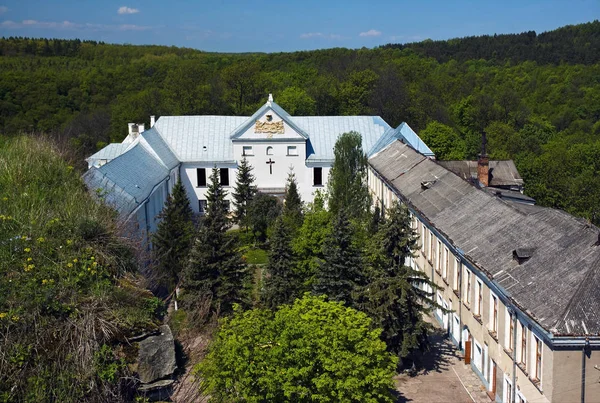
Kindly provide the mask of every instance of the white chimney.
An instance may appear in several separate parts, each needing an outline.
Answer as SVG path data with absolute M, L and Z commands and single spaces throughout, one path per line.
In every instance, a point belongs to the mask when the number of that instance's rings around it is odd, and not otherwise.
M 151 115 L 150 118 L 150 128 L 152 128 L 154 126 L 155 122 L 155 115 Z
M 140 134 L 144 132 L 145 130 L 145 125 L 144 123 L 140 123 L 139 125 L 138 123 L 138 131 Z
M 128 134 L 132 134 L 134 131 L 134 129 L 135 123 L 128 123 Z

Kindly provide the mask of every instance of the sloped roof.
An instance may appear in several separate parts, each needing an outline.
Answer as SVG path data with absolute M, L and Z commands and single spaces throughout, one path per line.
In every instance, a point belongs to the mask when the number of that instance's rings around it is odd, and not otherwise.
M 145 131 L 141 134 L 141 138 L 145 140 L 147 143 L 151 152 L 154 152 L 156 156 L 164 166 L 170 170 L 178 165 L 179 163 L 178 159 L 170 148 L 157 131 L 153 128 Z
M 523 181 L 513 161 L 511 160 L 489 160 L 489 171 L 490 177 L 489 186 L 523 186 Z M 477 178 L 477 170 L 478 162 L 476 161 L 460 160 L 453 160 L 449 161 L 439 161 L 439 164 L 450 170 L 464 179 Z
M 429 157 L 435 157 L 434 153 L 429 148 L 412 129 L 407 123 L 403 122 L 396 129 L 390 128 L 376 143 L 369 152 L 368 155 L 373 155 L 397 140 L 401 141 L 412 146 L 415 149 L 422 154 Z
M 115 158 L 125 152 L 127 148 L 130 144 L 118 143 L 111 143 L 106 146 L 97 152 L 86 159 L 86 161 L 99 160 L 111 160 Z
M 123 216 L 129 215 L 142 202 L 151 194 L 153 188 L 169 175 L 169 171 L 166 167 L 138 142 L 138 143 L 126 152 L 100 168 L 92 167 L 82 176 L 85 182 L 91 190 L 102 189 L 102 194 L 106 202 L 111 205 Z
M 346 132 L 355 131 L 361 134 L 363 142 L 363 151 L 368 152 L 378 140 L 390 127 L 381 117 L 375 116 L 312 116 L 308 117 L 292 117 L 292 120 L 305 130 L 309 135 L 309 140 L 313 152 L 307 156 L 309 161 L 314 160 L 318 160 L 333 161 L 334 157 L 333 150 L 336 142 L 339 136 Z
M 436 162 L 418 153 L 409 146 L 397 141 L 369 159 L 370 164 L 413 208 L 419 212 L 472 262 L 483 270 L 519 306 L 546 329 L 556 334 L 600 334 L 600 322 L 596 313 L 590 314 L 586 309 L 597 307 L 597 289 L 587 285 L 581 290 L 583 282 L 600 281 L 600 246 L 596 245 L 599 229 L 558 209 L 512 204 L 476 188 Z M 532 248 L 532 257 L 520 264 L 513 258 L 513 251 L 519 248 Z

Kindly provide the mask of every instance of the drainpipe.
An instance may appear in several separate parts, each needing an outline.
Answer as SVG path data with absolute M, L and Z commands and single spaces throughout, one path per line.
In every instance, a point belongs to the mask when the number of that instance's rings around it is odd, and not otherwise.
M 582 381 L 581 382 L 581 403 L 585 403 L 585 385 L 586 363 L 586 356 L 587 352 L 590 347 L 589 337 L 588 339 L 587 337 L 584 345 L 582 349 L 582 358 L 581 377 Z
M 462 262 L 459 263 L 458 280 L 459 286 L 458 290 L 459 298 L 458 296 L 459 308 L 459 335 L 458 339 L 459 345 L 459 349 L 463 348 L 462 347 L 462 332 L 463 334 L 462 326 L 463 322 L 462 321 L 462 286 L 463 280 L 462 276 L 463 272 L 463 267 Z
M 512 359 L 513 361 L 512 378 L 511 398 L 510 403 L 516 403 L 516 377 L 517 363 L 516 359 L 517 337 L 517 319 L 516 310 L 511 307 L 509 311 L 512 317 L 513 323 L 513 332 Z

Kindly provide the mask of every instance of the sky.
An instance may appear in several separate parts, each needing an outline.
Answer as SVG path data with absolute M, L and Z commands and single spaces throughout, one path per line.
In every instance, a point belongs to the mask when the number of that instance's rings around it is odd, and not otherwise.
M 462 0 L 373 0 L 369 1 L 347 0 L 281 0 L 277 1 L 247 0 L 180 1 L 134 0 L 111 1 L 69 0 L 0 0 L 0 36 L 14 36 L 87 39 L 115 43 L 171 45 L 220 52 L 278 52 L 338 47 L 357 48 L 366 47 L 370 48 L 389 43 L 402 43 L 498 33 L 516 33 L 533 30 L 539 33 L 567 25 L 587 22 L 600 18 L 600 0 L 506 0 L 502 1 L 480 0 L 476 1 Z

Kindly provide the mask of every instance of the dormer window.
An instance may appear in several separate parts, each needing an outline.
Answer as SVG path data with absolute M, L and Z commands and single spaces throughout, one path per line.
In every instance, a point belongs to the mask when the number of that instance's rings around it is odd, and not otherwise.
M 519 265 L 525 262 L 530 259 L 534 251 L 534 248 L 518 248 L 514 250 L 513 251 L 513 259 L 517 261 Z
M 273 116 L 270 114 L 269 114 L 265 116 L 267 117 L 266 118 L 267 122 L 271 122 L 273 120 Z
M 270 147 L 267 147 L 266 151 L 266 155 L 273 155 L 273 147 L 269 146 Z
M 242 153 L 243 156 L 252 156 L 254 155 L 252 146 L 243 146 Z

